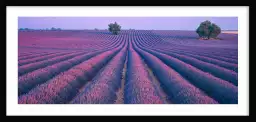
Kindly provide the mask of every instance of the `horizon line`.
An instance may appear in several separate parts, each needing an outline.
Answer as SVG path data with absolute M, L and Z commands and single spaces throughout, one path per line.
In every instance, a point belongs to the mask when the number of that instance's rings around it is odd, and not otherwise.
M 184 30 L 180 29 L 182 30 L 178 29 L 123 29 L 120 31 L 125 30 L 170 30 L 185 31 L 195 31 L 193 30 L 188 30 L 190 29 L 186 30 Z M 101 30 L 109 30 L 107 29 L 97 29 L 99 28 L 91 29 L 64 29 L 60 28 L 61 30 L 96 30 L 94 29 Z M 237 31 L 239 30 L 229 29 L 231 30 L 224 29 L 226 30 L 220 30 L 223 31 Z M 29 28 L 27 29 L 38 30 L 47 30 L 45 29 L 37 29 Z M 51 28 L 46 28 L 49 30 L 47 31 L 51 30 Z M 21 28 L 18 28 L 19 31 Z M 59 29 L 59 28 L 55 28 L 55 29 Z

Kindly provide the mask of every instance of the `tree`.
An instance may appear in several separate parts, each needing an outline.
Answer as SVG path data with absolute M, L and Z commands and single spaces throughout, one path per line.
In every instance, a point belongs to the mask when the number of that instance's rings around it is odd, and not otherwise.
M 115 22 L 114 24 L 112 23 L 109 24 L 108 26 L 110 27 L 107 29 L 115 35 L 117 35 L 121 29 L 121 26 L 119 25 Z
M 52 30 L 56 30 L 53 26 L 51 29 Z
M 216 38 L 221 32 L 221 28 L 217 25 L 213 23 L 209 22 L 211 21 L 205 20 L 207 21 L 202 22 L 196 30 L 196 31 L 200 38 L 205 38 L 209 39 L 212 38 Z
M 213 22 L 212 26 L 213 30 L 211 34 L 212 39 L 213 38 L 216 38 L 221 32 L 221 28 L 215 24 Z

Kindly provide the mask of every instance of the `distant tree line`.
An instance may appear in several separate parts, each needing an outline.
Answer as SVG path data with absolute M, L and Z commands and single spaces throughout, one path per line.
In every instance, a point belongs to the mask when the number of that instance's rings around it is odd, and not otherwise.
M 35 30 L 33 29 L 25 28 L 21 28 L 18 30 L 26 31 L 31 30 Z
M 56 28 L 52 27 L 51 30 L 61 30 L 61 28 Z
M 30 31 L 37 30 L 41 31 L 45 30 L 49 30 L 58 31 L 63 29 L 59 28 L 56 28 L 52 27 L 51 29 L 45 28 L 47 29 L 38 29 L 24 28 L 19 28 L 20 31 Z

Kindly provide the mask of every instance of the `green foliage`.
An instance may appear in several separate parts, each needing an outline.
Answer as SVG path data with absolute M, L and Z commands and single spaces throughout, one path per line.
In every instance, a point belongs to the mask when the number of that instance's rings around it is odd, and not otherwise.
M 196 30 L 196 31 L 199 36 L 199 37 L 204 38 L 210 39 L 211 38 L 216 38 L 221 32 L 221 28 L 217 25 L 213 23 L 209 22 L 211 21 L 205 20 L 207 21 L 202 22 Z
M 56 30 L 53 26 L 51 29 L 52 30 Z
M 24 28 L 19 28 L 20 31 L 32 31 L 34 29 Z
M 118 31 L 121 31 L 121 26 L 119 25 L 115 22 L 114 24 L 112 23 L 109 24 L 108 26 L 109 26 L 108 30 L 114 34 L 115 35 L 116 35 L 120 32 Z
M 56 31 L 61 30 L 61 28 L 56 28 L 52 27 L 51 30 Z M 47 29 L 46 28 L 46 30 L 47 30 Z

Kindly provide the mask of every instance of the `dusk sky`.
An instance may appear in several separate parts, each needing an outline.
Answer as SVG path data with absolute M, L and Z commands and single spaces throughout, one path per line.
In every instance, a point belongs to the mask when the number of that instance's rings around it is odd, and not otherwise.
M 18 28 L 22 28 L 43 29 L 50 28 L 52 27 L 66 29 L 92 29 L 96 28 L 101 29 L 107 29 L 109 23 L 114 23 L 115 21 L 122 26 L 122 29 L 136 29 L 149 30 L 153 29 L 158 30 L 195 30 L 202 21 L 209 20 L 214 23 L 221 27 L 222 30 L 237 30 L 238 28 L 238 18 L 236 17 L 19 17 L 18 22 Z

